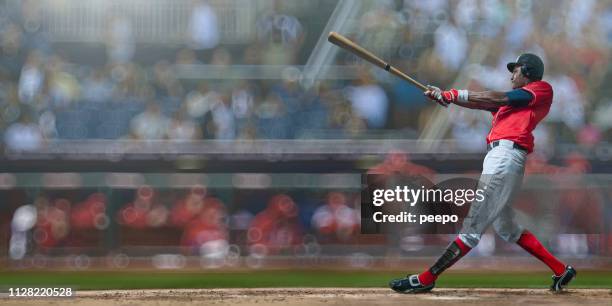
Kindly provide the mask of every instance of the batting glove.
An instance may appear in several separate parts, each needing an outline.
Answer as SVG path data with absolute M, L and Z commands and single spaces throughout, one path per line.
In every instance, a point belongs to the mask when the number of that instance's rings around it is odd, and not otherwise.
M 444 107 L 448 107 L 448 106 L 450 102 L 448 102 L 444 99 L 443 95 L 443 91 L 439 88 L 435 86 L 429 85 L 427 86 L 428 90 L 423 94 L 430 99 L 437 102 L 439 104 Z

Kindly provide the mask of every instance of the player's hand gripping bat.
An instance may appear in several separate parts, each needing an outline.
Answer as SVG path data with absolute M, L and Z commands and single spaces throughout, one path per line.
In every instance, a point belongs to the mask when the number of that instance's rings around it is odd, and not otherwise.
M 328 41 L 344 49 L 369 62 L 414 85 L 425 92 L 433 89 L 426 86 L 407 75 L 362 47 L 340 34 L 335 32 L 329 32 Z M 437 102 L 444 106 L 448 106 L 440 103 L 438 100 Z

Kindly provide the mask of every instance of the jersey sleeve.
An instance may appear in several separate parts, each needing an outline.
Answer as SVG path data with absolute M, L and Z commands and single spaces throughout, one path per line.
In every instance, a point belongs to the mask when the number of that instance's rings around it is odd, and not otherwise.
M 505 93 L 505 94 L 509 101 L 509 105 L 513 107 L 524 107 L 528 105 L 533 100 L 535 95 L 532 93 L 522 88 L 519 88 Z
M 540 81 L 538 82 L 531 83 L 521 88 L 521 89 L 526 91 L 530 93 L 534 97 L 528 104 L 528 106 L 533 106 L 540 101 L 545 101 L 548 97 L 552 98 L 552 88 L 549 84 L 545 82 Z

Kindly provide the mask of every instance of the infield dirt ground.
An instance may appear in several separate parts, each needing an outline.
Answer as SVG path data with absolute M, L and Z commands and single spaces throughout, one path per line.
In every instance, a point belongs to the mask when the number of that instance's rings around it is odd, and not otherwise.
M 476 288 L 464 289 L 436 289 L 433 293 L 419 295 L 397 294 L 383 288 L 268 288 L 264 289 L 176 289 L 79 291 L 75 297 L 69 298 L 26 299 L 20 298 L 2 298 L 0 305 L 77 305 L 81 306 L 122 305 L 235 305 L 243 306 L 252 305 L 281 305 L 285 306 L 318 305 L 349 305 L 353 306 L 370 305 L 532 305 L 612 305 L 612 289 L 572 289 L 560 294 L 554 294 L 544 289 L 480 289 Z

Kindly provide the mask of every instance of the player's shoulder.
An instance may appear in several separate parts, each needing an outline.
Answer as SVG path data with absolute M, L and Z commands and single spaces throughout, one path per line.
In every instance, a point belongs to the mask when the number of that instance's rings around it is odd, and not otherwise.
M 532 82 L 524 86 L 523 88 L 532 90 L 536 91 L 547 92 L 552 92 L 553 90 L 552 86 L 548 82 L 541 80 L 539 81 Z
M 552 101 L 553 95 L 554 95 L 552 86 L 548 82 L 544 81 L 535 81 L 537 82 L 532 82 L 523 87 L 523 89 L 529 92 L 533 95 L 534 99 L 537 100 Z

